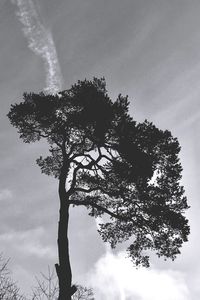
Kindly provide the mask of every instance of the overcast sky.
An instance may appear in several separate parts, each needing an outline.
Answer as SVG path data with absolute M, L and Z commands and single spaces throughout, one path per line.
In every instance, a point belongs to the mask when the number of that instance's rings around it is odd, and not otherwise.
M 57 248 L 56 244 L 58 209 L 57 184 L 56 180 L 40 174 L 40 169 L 35 165 L 35 160 L 43 151 L 43 146 L 39 143 L 27 145 L 20 141 L 15 129 L 11 127 L 6 116 L 12 103 L 19 102 L 24 91 L 38 92 L 44 90 L 51 92 L 68 88 L 79 79 L 105 76 L 109 94 L 114 100 L 119 93 L 128 94 L 131 102 L 131 114 L 137 121 L 142 121 L 146 118 L 162 129 L 168 129 L 178 138 L 182 148 L 180 156 L 184 170 L 183 180 L 190 208 L 187 214 L 191 224 L 191 234 L 188 243 L 183 246 L 182 253 L 175 262 L 165 262 L 153 255 L 151 269 L 134 269 L 129 260 L 124 258 L 124 249 L 121 245 L 114 253 L 103 243 L 98 235 L 95 222 L 84 209 L 75 208 L 71 211 L 70 230 L 70 246 L 74 282 L 90 285 L 94 288 L 97 300 L 200 300 L 200 262 L 199 258 L 200 246 L 199 236 L 200 220 L 200 209 L 198 188 L 200 184 L 199 159 L 200 144 L 199 140 L 200 92 L 200 0 L 44 0 L 0 0 L 0 89 L 1 93 L 0 128 L 1 159 L 0 178 L 0 252 L 11 259 L 10 266 L 23 291 L 28 293 L 36 275 L 47 270 L 48 265 L 53 266 L 57 261 Z

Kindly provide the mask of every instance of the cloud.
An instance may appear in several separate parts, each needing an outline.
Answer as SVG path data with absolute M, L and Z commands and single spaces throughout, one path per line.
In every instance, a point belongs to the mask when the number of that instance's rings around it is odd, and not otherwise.
M 93 287 L 95 294 L 95 299 L 100 300 L 161 300 L 187 300 L 192 299 L 183 273 L 178 271 L 170 270 L 157 270 L 153 267 L 150 269 L 142 268 L 136 269 L 128 258 L 125 257 L 125 253 L 121 252 L 115 255 L 108 251 L 107 251 L 105 255 L 98 260 L 93 270 L 89 272 L 87 279 L 87 284 Z
M 44 60 L 46 72 L 46 85 L 45 90 L 49 93 L 55 93 L 61 90 L 62 82 L 62 77 L 61 73 L 58 59 L 52 35 L 50 31 L 44 27 L 39 18 L 39 16 L 32 0 L 11 0 L 13 4 L 16 4 L 18 8 L 17 15 L 20 21 L 23 25 L 23 31 L 28 41 L 28 46 L 35 54 L 39 56 Z
M 12 198 L 12 196 L 13 196 L 11 191 L 7 189 L 3 189 L 1 190 L 0 191 L 0 201 L 4 201 Z
M 16 253 L 17 252 L 21 254 L 21 255 L 38 257 L 39 258 L 47 258 L 51 259 L 55 258 L 54 248 L 53 250 L 50 246 L 44 244 L 43 240 L 44 240 L 46 234 L 45 230 L 41 227 L 37 227 L 37 228 L 31 230 L 25 231 L 13 231 L 3 234 L 0 235 L 0 240 L 1 244 L 3 244 L 9 247 L 12 245 Z

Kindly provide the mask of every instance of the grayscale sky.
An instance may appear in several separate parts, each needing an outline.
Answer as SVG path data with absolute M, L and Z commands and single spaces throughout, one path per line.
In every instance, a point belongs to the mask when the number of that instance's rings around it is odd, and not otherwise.
M 182 145 L 181 158 L 183 169 L 183 180 L 190 207 L 187 215 L 190 220 L 191 230 L 189 241 L 182 249 L 182 253 L 175 262 L 165 262 L 152 255 L 152 264 L 150 269 L 134 269 L 129 260 L 125 258 L 125 249 L 122 245 L 113 253 L 101 240 L 97 233 L 95 221 L 89 217 L 84 209 L 72 209 L 70 223 L 70 247 L 74 281 L 94 288 L 97 300 L 200 300 L 200 262 L 199 258 L 200 246 L 199 232 L 200 224 L 200 208 L 198 187 L 200 186 L 199 162 L 200 144 L 199 140 L 200 90 L 200 0 L 35 0 L 0 0 L 0 99 L 1 103 L 0 118 L 0 160 L 0 252 L 11 259 L 10 266 L 17 281 L 24 292 L 28 293 L 36 275 L 47 270 L 48 265 L 53 266 L 57 259 L 56 243 L 58 212 L 57 181 L 40 174 L 40 170 L 35 163 L 35 159 L 43 153 L 44 147 L 39 143 L 27 145 L 20 141 L 16 130 L 12 128 L 6 116 L 12 103 L 19 102 L 24 91 L 38 92 L 45 89 L 50 92 L 68 88 L 79 79 L 105 76 L 109 94 L 114 100 L 119 93 L 128 94 L 131 105 L 130 113 L 137 121 L 142 121 L 146 118 L 162 129 L 169 129 Z

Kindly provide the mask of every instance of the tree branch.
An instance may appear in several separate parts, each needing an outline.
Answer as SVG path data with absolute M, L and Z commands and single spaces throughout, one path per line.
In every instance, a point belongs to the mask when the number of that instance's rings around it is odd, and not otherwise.
M 83 188 L 76 188 L 75 187 L 74 192 L 79 192 L 90 193 L 94 191 L 100 190 L 100 188 L 96 187 L 95 188 L 91 188 L 87 189 Z
M 98 191 L 100 191 L 104 194 L 108 195 L 110 197 L 115 197 L 117 196 L 113 193 L 106 191 L 103 187 L 97 186 L 96 187 L 92 187 L 87 189 L 86 188 L 82 188 L 80 187 L 74 188 L 73 192 L 81 192 L 88 193 L 88 194 L 92 192 L 100 190 Z
M 67 193 L 69 195 L 71 195 L 74 191 L 75 186 L 76 184 L 76 180 L 77 172 L 80 170 L 84 170 L 84 169 L 88 170 L 92 170 L 92 167 L 96 165 L 96 166 L 100 167 L 98 166 L 98 162 L 101 160 L 101 156 L 99 156 L 96 160 L 94 159 L 88 154 L 87 155 L 85 154 L 84 156 L 89 158 L 91 161 L 86 165 L 84 165 L 80 162 L 75 161 L 73 160 L 74 161 L 69 160 L 69 161 L 74 163 L 78 165 L 77 166 L 74 170 L 73 175 L 71 186 Z
M 81 154 L 75 155 L 75 158 L 71 157 L 73 158 L 70 158 L 70 161 L 76 164 L 81 166 L 82 167 L 86 167 L 90 169 L 90 166 L 97 164 L 101 159 L 100 155 L 96 160 L 89 154 L 79 153 Z M 74 159 L 79 157 L 84 157 L 84 159 L 86 158 L 90 159 L 90 163 L 87 164 L 89 165 L 84 165 Z
M 139 225 L 135 222 L 134 222 L 132 218 L 128 217 L 122 216 L 111 211 L 104 207 L 103 207 L 100 205 L 87 200 L 69 200 L 68 202 L 69 206 L 70 204 L 80 206 L 80 205 L 87 206 L 92 206 L 94 208 L 98 209 L 98 210 L 103 212 L 109 215 L 114 218 L 125 222 L 129 221 L 133 223 L 133 224 L 137 226 Z
M 99 156 L 102 158 L 100 159 L 105 158 L 107 160 L 111 161 L 112 163 L 112 158 L 111 158 L 104 154 L 103 155 L 99 146 L 98 148 Z M 109 153 L 108 150 L 107 152 Z
M 99 205 L 95 203 L 90 202 L 92 201 L 84 200 L 69 200 L 68 202 L 69 206 L 70 204 L 80 206 L 80 205 L 87 206 L 89 205 L 93 207 L 93 208 L 97 208 L 97 209 L 106 213 L 112 217 L 117 218 L 117 219 L 127 221 L 127 218 L 124 217 L 116 214 L 106 208 Z
M 82 152 L 78 154 L 75 154 L 72 156 L 70 158 L 71 161 L 80 156 L 84 156 L 86 155 L 85 152 L 89 152 L 93 150 L 94 150 L 94 146 L 95 146 L 94 142 L 92 142 L 92 146 L 88 149 L 82 149 Z M 73 153 L 74 149 L 78 146 L 83 146 L 85 142 L 86 138 L 86 136 L 80 143 L 76 143 L 72 145 L 71 150 L 70 148 L 69 156 Z

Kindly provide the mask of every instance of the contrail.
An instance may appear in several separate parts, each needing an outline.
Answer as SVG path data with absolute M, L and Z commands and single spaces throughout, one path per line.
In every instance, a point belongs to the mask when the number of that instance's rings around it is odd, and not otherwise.
M 18 9 L 16 13 L 20 21 L 23 25 L 23 30 L 24 34 L 28 41 L 28 46 L 35 54 L 40 56 L 43 60 L 45 65 L 46 73 L 46 84 L 45 91 L 52 94 L 56 93 L 61 90 L 62 86 L 62 77 L 56 50 L 51 32 L 46 28 L 44 26 L 41 22 L 33 1 L 31 0 L 11 0 L 12 3 L 17 5 Z

